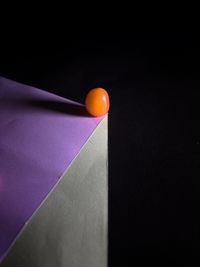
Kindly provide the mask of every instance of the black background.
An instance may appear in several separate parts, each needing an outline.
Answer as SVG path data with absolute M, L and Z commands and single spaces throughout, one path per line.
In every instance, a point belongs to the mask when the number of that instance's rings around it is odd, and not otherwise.
M 89 89 L 100 86 L 106 88 L 110 94 L 111 106 L 109 117 L 109 266 L 148 266 L 152 264 L 156 266 L 200 266 L 200 218 L 199 214 L 200 184 L 200 111 L 199 103 L 200 91 L 199 71 L 200 59 L 198 36 L 190 32 L 129 32 L 100 32 L 93 34 L 84 31 L 78 35 L 68 34 L 65 41 L 57 39 L 56 43 L 41 43 L 39 39 L 26 39 L 19 44 L 16 39 L 8 44 L 1 44 L 0 75 L 40 88 L 83 103 Z

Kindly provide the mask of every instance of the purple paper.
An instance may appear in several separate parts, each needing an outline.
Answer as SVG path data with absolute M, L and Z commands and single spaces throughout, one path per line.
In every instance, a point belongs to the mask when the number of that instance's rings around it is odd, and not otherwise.
M 5 256 L 8 250 L 25 224 L 44 200 L 59 180 L 65 170 L 69 168 L 71 162 L 75 158 L 102 118 L 95 118 L 89 117 L 82 105 L 47 92 L 0 77 L 0 261 Z

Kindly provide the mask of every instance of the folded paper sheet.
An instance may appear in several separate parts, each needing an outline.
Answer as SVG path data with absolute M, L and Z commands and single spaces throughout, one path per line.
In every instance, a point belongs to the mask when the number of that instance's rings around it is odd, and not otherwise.
M 0 261 L 1 261 L 20 232 L 30 218 L 58 182 L 64 171 L 68 169 L 71 163 L 102 119 L 103 118 L 92 118 L 87 115 L 83 106 L 74 102 L 29 86 L 14 82 L 0 77 Z
M 97 127 L 84 146 L 81 151 L 61 178 L 59 182 L 48 196 L 41 206 L 34 214 L 23 229 L 0 266 L 3 267 L 11 267 L 15 266 L 26 267 L 85 267 L 107 267 L 107 240 L 108 194 L 108 182 L 107 178 L 108 156 L 107 144 L 108 140 L 107 131 L 107 115 Z

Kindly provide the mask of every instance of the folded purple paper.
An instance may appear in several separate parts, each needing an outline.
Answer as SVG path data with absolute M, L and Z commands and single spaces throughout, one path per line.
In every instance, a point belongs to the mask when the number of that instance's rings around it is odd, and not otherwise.
M 41 204 L 59 180 L 63 174 L 69 167 L 73 159 L 75 158 L 102 118 L 93 118 L 88 116 L 83 106 L 77 103 L 63 98 L 47 92 L 0 77 L 0 261 L 2 260 L 22 229 L 33 214 Z

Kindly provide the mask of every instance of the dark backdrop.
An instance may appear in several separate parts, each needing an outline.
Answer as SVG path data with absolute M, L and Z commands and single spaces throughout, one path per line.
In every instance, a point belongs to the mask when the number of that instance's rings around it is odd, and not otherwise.
M 110 94 L 111 106 L 109 117 L 109 266 L 163 266 L 200 266 L 200 217 L 199 213 L 200 189 L 200 111 L 199 102 L 200 92 L 199 67 L 200 63 L 199 42 L 197 36 L 188 32 L 108 32 L 101 32 L 93 34 L 84 31 L 79 36 L 67 34 L 64 42 L 58 39 L 53 43 L 43 43 L 38 39 L 19 42 L 15 39 L 7 45 L 3 42 L 0 53 L 0 75 L 47 90 L 71 99 L 83 102 L 88 89 L 99 86 L 105 87 Z

